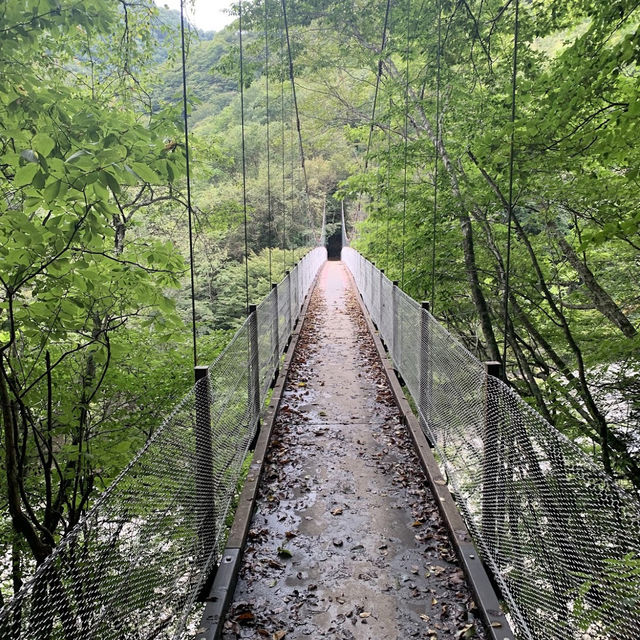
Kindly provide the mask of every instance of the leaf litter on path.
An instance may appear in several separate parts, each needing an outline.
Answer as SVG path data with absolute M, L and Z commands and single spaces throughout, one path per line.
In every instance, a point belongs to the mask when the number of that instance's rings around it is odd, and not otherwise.
M 302 329 L 265 461 L 265 468 L 233 603 L 225 620 L 223 640 L 243 638 L 329 638 L 340 640 L 487 638 L 476 616 L 476 608 L 404 426 L 353 291 L 345 287 L 341 264 L 331 262 L 312 297 Z

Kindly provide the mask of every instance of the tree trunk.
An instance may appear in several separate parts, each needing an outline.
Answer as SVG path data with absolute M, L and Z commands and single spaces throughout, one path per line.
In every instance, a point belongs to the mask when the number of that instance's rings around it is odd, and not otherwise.
M 606 439 L 604 443 L 607 449 L 607 456 L 613 449 L 619 464 L 623 467 L 626 474 L 636 488 L 640 490 L 640 467 L 630 454 L 625 443 L 614 434 L 608 431 L 606 421 L 598 409 L 584 380 L 580 377 L 575 376 L 568 365 L 555 350 L 536 329 L 515 298 L 511 295 L 510 300 L 512 309 L 535 341 L 547 354 L 559 370 L 585 403 L 585 407 L 580 406 L 577 401 L 573 402 L 570 394 L 566 395 L 567 399 L 581 415 L 586 423 L 583 430 L 588 437 L 595 441 L 599 441 L 602 447 L 603 425 L 606 430 Z
M 0 409 L 2 416 L 4 431 L 8 506 L 14 530 L 25 538 L 32 552 L 37 563 L 41 564 L 51 552 L 51 547 L 40 539 L 32 523 L 22 510 L 22 503 L 20 493 L 20 478 L 17 454 L 19 445 L 16 438 L 17 428 L 11 406 L 4 363 L 0 362 Z
M 465 265 L 465 270 L 471 291 L 474 304 L 479 317 L 483 333 L 487 344 L 487 348 L 491 359 L 497 361 L 501 360 L 498 346 L 493 329 L 489 309 L 480 285 L 475 258 L 475 253 L 473 239 L 473 232 L 469 216 L 465 212 L 459 215 L 463 241 L 462 241 Z
M 575 270 L 590 293 L 595 307 L 607 318 L 622 331 L 627 338 L 634 338 L 637 334 L 636 329 L 608 293 L 601 286 L 588 266 L 575 252 L 570 244 L 558 230 L 554 224 L 550 222 L 549 227 L 556 238 L 567 260 Z

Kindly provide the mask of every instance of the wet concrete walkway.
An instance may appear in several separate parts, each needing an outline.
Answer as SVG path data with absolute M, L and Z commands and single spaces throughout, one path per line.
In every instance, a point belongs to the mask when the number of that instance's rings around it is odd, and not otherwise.
M 407 638 L 484 638 L 484 633 L 462 572 L 457 564 L 443 524 L 389 388 L 345 266 L 339 262 L 327 262 L 310 301 L 266 459 L 266 464 L 233 603 L 224 626 L 223 638 L 267 638 L 274 640 L 309 638 L 400 640 Z

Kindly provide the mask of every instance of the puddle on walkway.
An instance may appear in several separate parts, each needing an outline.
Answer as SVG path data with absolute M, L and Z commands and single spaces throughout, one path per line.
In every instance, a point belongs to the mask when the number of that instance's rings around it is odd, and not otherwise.
M 468 589 L 409 438 L 402 424 L 344 266 L 339 262 L 327 262 L 310 302 L 267 456 L 265 471 L 233 602 L 224 627 L 223 639 L 252 638 L 287 640 L 306 638 L 332 638 L 338 640 L 403 640 L 409 638 L 486 638 Z

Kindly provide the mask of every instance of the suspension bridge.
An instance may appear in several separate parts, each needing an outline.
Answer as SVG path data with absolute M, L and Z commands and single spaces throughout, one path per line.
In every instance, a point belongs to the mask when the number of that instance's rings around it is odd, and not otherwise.
M 209 366 L 196 368 L 197 382 L 135 458 L 0 613 L 0 639 L 30 639 L 234 637 L 436 638 L 455 637 L 519 638 L 638 638 L 640 614 L 624 590 L 633 588 L 636 573 L 624 562 L 639 553 L 640 513 L 635 496 L 623 490 L 501 381 L 495 363 L 480 362 L 428 312 L 352 248 L 342 247 L 342 262 L 327 262 L 325 246 L 309 252 L 250 314 L 222 354 Z M 254 452 L 239 499 L 235 497 L 248 452 Z M 339 324 L 349 307 L 362 318 Z M 285 605 L 304 594 L 304 607 Z M 319 320 L 317 306 L 331 306 Z M 347 344 L 359 331 L 361 340 Z
M 494 640 L 638 640 L 639 636 L 640 508 L 636 494 L 623 488 L 505 384 L 499 362 L 481 362 L 431 314 L 431 303 L 413 300 L 387 275 L 349 245 L 343 212 L 340 231 L 327 239 L 324 222 L 319 241 L 256 306 L 249 303 L 242 18 L 240 2 L 240 63 L 244 236 L 247 315 L 241 327 L 213 363 L 199 367 L 196 352 L 194 267 L 191 272 L 195 383 L 135 457 L 0 612 L 0 640 L 118 640 L 323 637 L 340 639 L 391 638 L 490 638 Z M 307 179 L 284 0 L 282 13 L 302 172 Z M 183 96 L 190 240 L 192 235 L 184 19 L 182 20 Z M 406 219 L 409 66 L 405 86 L 402 256 Z M 391 2 L 387 2 L 368 146 L 374 125 Z M 512 134 L 506 214 L 510 239 L 513 204 L 514 139 Z M 518 24 L 516 0 L 511 123 L 515 121 Z M 509 295 L 509 252 L 505 268 L 505 351 Z M 434 226 L 438 208 L 438 158 L 434 166 Z M 440 80 L 439 67 L 435 144 L 440 140 Z M 314 230 L 306 185 L 305 204 L 310 236 Z M 274 218 L 268 193 L 269 235 Z M 438 66 L 441 43 L 438 17 Z

